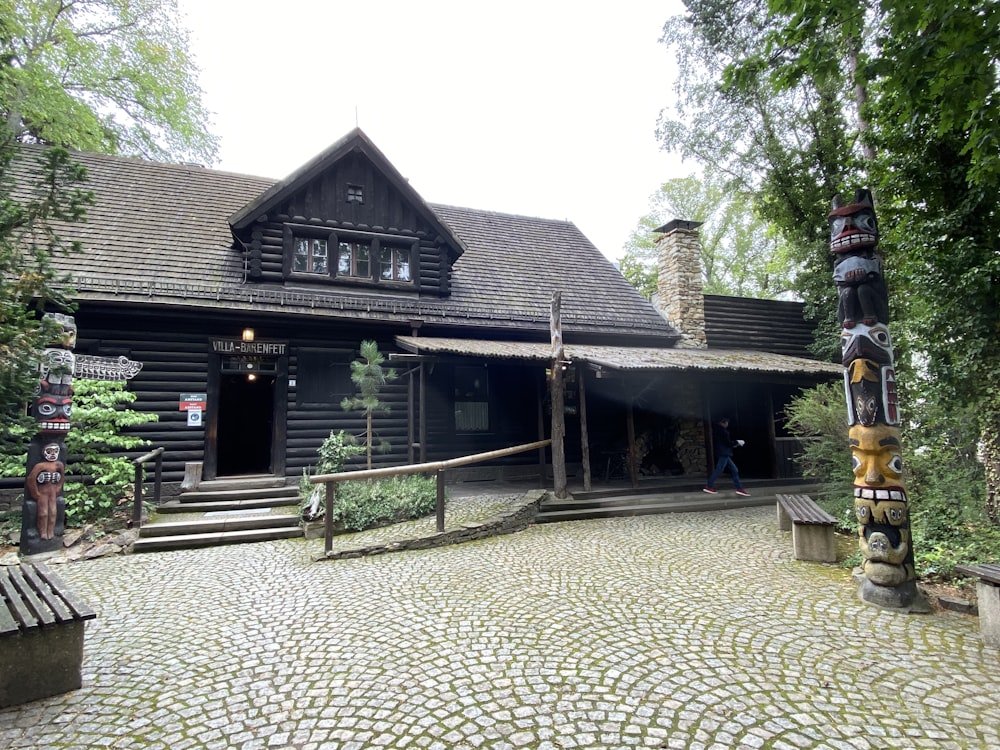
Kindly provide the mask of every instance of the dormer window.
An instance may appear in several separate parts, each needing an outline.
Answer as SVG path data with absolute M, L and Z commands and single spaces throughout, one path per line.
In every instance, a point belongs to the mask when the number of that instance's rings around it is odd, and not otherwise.
M 371 278 L 370 260 L 371 256 L 371 248 L 370 243 L 352 240 L 340 240 L 339 245 L 338 276 L 343 276 L 361 278 Z
M 284 227 L 283 249 L 283 273 L 286 278 L 311 283 L 326 283 L 401 289 L 419 289 L 419 276 L 414 269 L 420 258 L 420 242 L 416 238 L 339 228 L 335 229 L 312 225 L 287 223 Z
M 326 239 L 300 237 L 295 239 L 292 271 L 299 273 L 321 274 L 325 275 L 329 273 L 328 252 L 328 244 Z
M 405 248 L 382 244 L 379 251 L 379 263 L 380 279 L 407 282 L 411 281 L 410 270 L 410 248 Z
M 361 185 L 353 184 L 347 184 L 347 203 L 355 203 L 364 204 L 364 199 L 363 188 Z

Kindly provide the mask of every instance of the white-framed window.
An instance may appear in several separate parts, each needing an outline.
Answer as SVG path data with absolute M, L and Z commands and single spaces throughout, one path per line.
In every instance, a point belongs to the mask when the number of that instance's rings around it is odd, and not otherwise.
M 293 272 L 302 273 L 321 274 L 325 275 L 329 273 L 328 244 L 326 239 L 298 237 L 294 241 L 294 252 L 292 268 Z

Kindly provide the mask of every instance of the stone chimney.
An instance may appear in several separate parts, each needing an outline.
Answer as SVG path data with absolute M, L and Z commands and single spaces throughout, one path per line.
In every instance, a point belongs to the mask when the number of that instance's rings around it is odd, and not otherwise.
M 667 320 L 683 336 L 676 346 L 687 348 L 706 348 L 705 315 L 701 265 L 701 247 L 698 229 L 703 223 L 675 219 L 655 230 L 660 236 L 657 242 L 658 284 L 654 305 Z

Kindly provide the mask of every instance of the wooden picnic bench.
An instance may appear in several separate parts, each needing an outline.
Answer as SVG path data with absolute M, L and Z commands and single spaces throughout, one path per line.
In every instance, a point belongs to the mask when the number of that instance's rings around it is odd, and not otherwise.
M 979 564 L 977 565 L 959 565 L 955 567 L 956 572 L 970 577 L 977 578 L 977 592 L 980 628 L 984 644 L 1000 649 L 1000 564 Z
M 0 707 L 15 705 L 81 688 L 84 622 L 96 617 L 96 613 L 77 598 L 64 581 L 41 562 L 0 567 L 0 702 Z
M 834 530 L 837 522 L 835 518 L 821 508 L 808 495 L 794 494 L 777 494 L 777 513 L 779 530 L 792 532 L 794 559 L 823 562 L 837 562 Z

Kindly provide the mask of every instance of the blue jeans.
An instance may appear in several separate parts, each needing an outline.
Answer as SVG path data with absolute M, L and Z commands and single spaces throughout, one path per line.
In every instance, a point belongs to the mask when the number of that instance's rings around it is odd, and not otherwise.
M 706 485 L 711 489 L 716 481 L 728 467 L 734 484 L 737 490 L 743 490 L 738 469 L 731 456 L 720 456 L 717 461 L 715 469 L 709 477 Z

